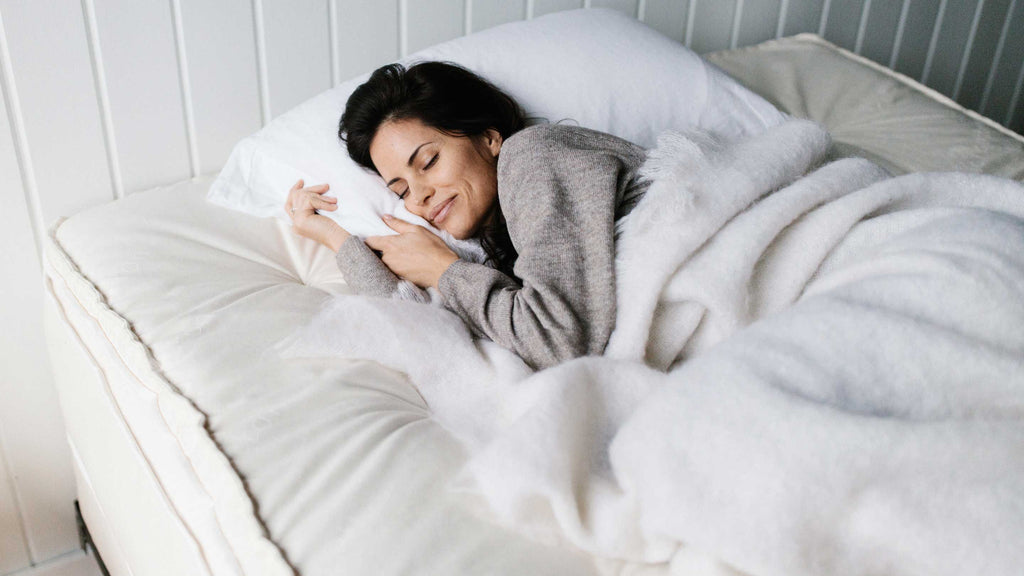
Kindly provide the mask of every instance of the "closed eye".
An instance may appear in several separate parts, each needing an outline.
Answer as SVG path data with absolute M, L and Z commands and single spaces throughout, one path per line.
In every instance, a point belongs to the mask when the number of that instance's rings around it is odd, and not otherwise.
M 429 169 L 433 165 L 434 165 L 439 157 L 439 154 L 435 154 L 435 156 L 424 166 L 424 170 Z M 404 200 L 405 197 L 408 193 L 409 189 L 408 188 L 398 196 L 400 200 Z

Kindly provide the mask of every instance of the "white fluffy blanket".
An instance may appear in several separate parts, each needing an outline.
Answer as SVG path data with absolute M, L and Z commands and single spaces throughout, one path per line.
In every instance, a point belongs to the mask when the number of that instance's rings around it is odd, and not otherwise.
M 652 182 L 647 194 L 621 225 L 617 248 L 618 321 L 604 356 L 579 359 L 533 374 L 515 355 L 487 341 L 475 341 L 458 317 L 437 306 L 353 296 L 340 296 L 284 346 L 284 355 L 324 355 L 372 359 L 409 374 L 441 423 L 466 444 L 470 458 L 456 486 L 488 516 L 537 539 L 578 546 L 600 557 L 669 565 L 675 574 L 831 575 L 1014 574 L 1024 566 L 1024 227 L 1024 187 L 1007 179 L 955 173 L 916 174 L 892 178 L 866 160 L 849 159 L 823 164 L 829 137 L 816 123 L 794 120 L 746 141 L 724 142 L 702 133 L 664 133 L 640 172 Z

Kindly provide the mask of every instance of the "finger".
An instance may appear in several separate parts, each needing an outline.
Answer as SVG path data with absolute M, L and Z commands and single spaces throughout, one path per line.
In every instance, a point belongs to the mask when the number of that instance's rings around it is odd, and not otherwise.
M 290 190 L 290 191 L 294 191 L 303 188 L 304 183 L 304 179 L 299 179 L 296 183 Z
M 319 198 L 316 198 L 312 200 L 314 207 L 318 209 L 333 210 L 337 209 L 337 205 L 327 202 L 326 202 Z
M 400 233 L 405 233 L 413 231 L 421 227 L 417 225 L 395 217 L 391 215 L 386 214 L 381 218 L 390 228 Z
M 307 187 L 304 189 L 317 194 L 321 194 L 325 192 L 329 189 L 329 184 L 323 184 Z

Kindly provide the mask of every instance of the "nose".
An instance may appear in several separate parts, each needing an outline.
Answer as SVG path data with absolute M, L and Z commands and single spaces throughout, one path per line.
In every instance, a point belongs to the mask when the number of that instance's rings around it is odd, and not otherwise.
M 406 198 L 406 207 L 412 212 L 418 215 L 423 216 L 420 212 L 424 211 L 429 205 L 430 200 L 435 193 L 434 187 L 424 182 L 414 183 L 410 182 L 409 192 Z

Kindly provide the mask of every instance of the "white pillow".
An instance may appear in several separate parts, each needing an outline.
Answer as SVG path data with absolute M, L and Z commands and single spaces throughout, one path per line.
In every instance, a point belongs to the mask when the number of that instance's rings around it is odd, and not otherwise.
M 612 9 L 580 9 L 549 14 L 532 20 L 508 23 L 421 50 L 400 61 L 406 65 L 422 60 L 444 60 L 461 64 L 498 86 L 518 101 L 528 116 L 543 117 L 551 122 L 566 121 L 621 137 L 650 149 L 661 131 L 702 128 L 734 136 L 753 134 L 784 120 L 784 114 L 681 44 L 630 17 Z M 308 100 L 238 143 L 207 195 L 211 202 L 261 217 L 274 216 L 290 222 L 283 206 L 292 185 L 301 177 L 307 186 L 327 182 L 340 208 L 325 213 L 351 233 L 362 237 L 394 233 L 378 217 L 386 212 L 440 233 L 421 218 L 407 211 L 397 196 L 386 188 L 381 178 L 354 163 L 337 134 L 338 122 L 351 92 L 370 77 L 368 72 Z M 476 241 L 460 242 L 441 234 L 461 255 L 482 255 Z

